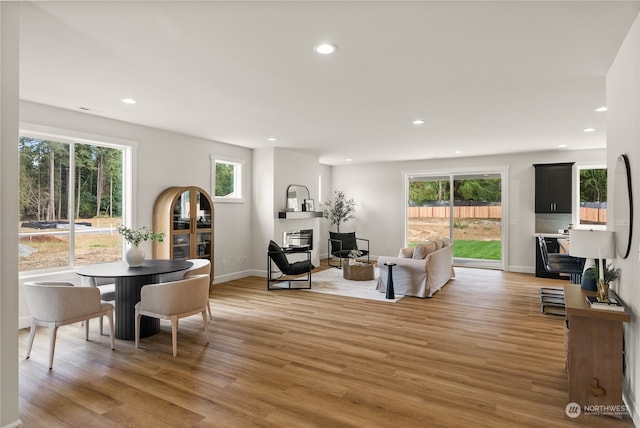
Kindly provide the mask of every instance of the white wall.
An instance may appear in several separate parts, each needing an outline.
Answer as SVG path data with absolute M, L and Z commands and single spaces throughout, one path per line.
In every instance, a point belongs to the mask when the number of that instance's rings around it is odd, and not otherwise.
M 535 256 L 534 169 L 532 165 L 537 163 L 574 162 L 578 165 L 583 165 L 606 162 L 606 150 L 559 150 L 553 151 L 483 157 L 440 159 L 338 166 L 332 168 L 332 181 L 334 188 L 345 191 L 347 197 L 356 199 L 356 212 L 355 229 L 359 237 L 370 239 L 370 247 L 372 255 L 395 255 L 404 244 L 405 236 L 404 224 L 405 206 L 403 173 L 408 172 L 441 172 L 504 167 L 509 167 L 509 225 L 508 242 L 509 262 L 508 271 L 535 273 Z
M 19 111 L 18 105 L 19 59 L 19 19 L 18 4 L 13 2 L 0 2 L 0 142 L 0 241 L 2 245 L 0 249 L 0 427 L 13 427 L 20 426 L 19 416 L 18 383 L 18 259 L 17 255 L 18 237 L 16 226 L 18 222 L 18 214 L 16 208 L 18 204 L 18 152 L 17 148 Z
M 632 179 L 633 205 L 633 231 L 631 249 L 628 259 L 615 259 L 615 265 L 622 270 L 616 288 L 622 298 L 636 315 L 640 309 L 640 173 L 640 28 L 639 15 L 622 45 L 614 62 L 607 75 L 606 85 L 607 93 L 607 129 L 608 147 L 607 158 L 608 164 L 612 169 L 619 154 L 628 154 L 630 162 Z M 631 321 L 625 328 L 626 363 L 627 371 L 625 378 L 625 402 L 632 407 L 635 425 L 640 427 L 640 397 L 638 393 L 640 386 L 640 330 L 637 317 L 632 316 Z M 608 183 L 608 195 L 615 195 L 611 173 Z M 610 215 L 608 227 L 612 228 Z

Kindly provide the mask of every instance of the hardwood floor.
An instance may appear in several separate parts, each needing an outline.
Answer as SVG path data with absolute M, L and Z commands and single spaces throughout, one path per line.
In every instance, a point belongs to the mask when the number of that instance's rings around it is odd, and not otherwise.
M 92 322 L 90 342 L 84 341 L 84 329 L 78 324 L 60 328 L 53 370 L 47 370 L 48 332 L 39 330 L 30 359 L 20 361 L 20 417 L 26 427 L 305 427 L 606 427 L 633 426 L 632 421 L 584 414 L 573 420 L 564 415 L 568 399 L 564 354 L 564 318 L 540 314 L 538 292 L 540 286 L 562 286 L 564 282 L 536 278 L 532 275 L 458 267 L 456 277 L 430 300 L 406 297 L 395 303 L 371 301 L 303 291 L 266 291 L 265 279 L 252 277 L 215 285 L 211 300 L 214 318 L 211 322 L 210 342 L 205 346 L 201 318 L 195 316 L 181 320 L 178 338 L 178 356 L 172 358 L 170 324 L 163 321 L 160 334 L 141 340 L 141 349 L 134 349 L 133 342 L 117 340 L 115 352 L 109 349 L 108 336 L 99 336 L 97 321 Z M 20 331 L 20 354 L 24 356 L 29 331 Z

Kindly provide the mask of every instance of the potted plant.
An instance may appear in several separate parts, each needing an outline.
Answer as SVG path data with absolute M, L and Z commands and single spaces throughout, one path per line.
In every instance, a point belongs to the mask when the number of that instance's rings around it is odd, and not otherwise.
M 335 190 L 333 196 L 323 203 L 325 207 L 323 211 L 325 218 L 329 219 L 331 225 L 336 225 L 337 231 L 340 234 L 340 225 L 347 221 L 355 218 L 355 203 L 353 199 L 347 199 L 343 191 Z
M 123 225 L 117 226 L 117 231 L 124 237 L 122 238 L 131 245 L 125 254 L 125 259 L 130 267 L 140 267 L 144 261 L 145 255 L 144 251 L 139 246 L 142 241 L 154 241 L 163 242 L 165 237 L 165 232 L 154 232 L 145 226 L 135 229 L 130 228 Z

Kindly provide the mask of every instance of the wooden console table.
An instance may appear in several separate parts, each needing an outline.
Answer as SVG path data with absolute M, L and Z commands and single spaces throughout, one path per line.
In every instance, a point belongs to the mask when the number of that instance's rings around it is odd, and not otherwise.
M 565 297 L 568 344 L 567 367 L 569 390 L 569 402 L 574 402 L 583 407 L 592 405 L 615 406 L 623 405 L 622 396 L 623 368 L 623 322 L 630 322 L 630 313 L 591 308 L 586 300 L 586 295 L 596 295 L 595 292 L 586 291 L 576 284 L 567 284 L 564 289 Z

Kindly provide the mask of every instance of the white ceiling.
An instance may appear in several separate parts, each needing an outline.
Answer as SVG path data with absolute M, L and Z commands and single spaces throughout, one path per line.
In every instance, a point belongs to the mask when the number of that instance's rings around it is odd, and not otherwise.
M 606 143 L 606 114 L 593 111 L 605 103 L 605 75 L 639 9 L 639 1 L 497 2 L 362 2 L 333 1 L 245 2 L 51 2 L 21 3 L 20 98 L 73 110 L 88 108 L 92 114 L 252 148 L 275 146 L 302 150 L 318 156 L 323 164 L 343 164 L 348 157 L 355 162 L 442 158 L 555 149 L 562 143 L 569 149 L 603 148 Z M 332 41 L 340 48 L 334 56 L 320 56 L 311 49 L 320 41 Z M 137 99 L 137 105 L 126 105 L 119 100 L 128 96 Z M 416 117 L 426 120 L 421 126 L 411 124 Z M 589 127 L 597 129 L 590 134 L 582 131 Z

